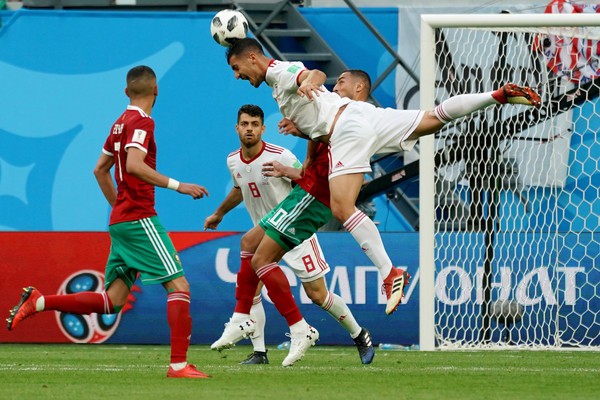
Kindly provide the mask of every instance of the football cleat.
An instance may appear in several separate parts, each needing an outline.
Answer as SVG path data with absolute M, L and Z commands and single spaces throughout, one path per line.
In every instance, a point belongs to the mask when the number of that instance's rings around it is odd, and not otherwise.
M 521 86 L 511 83 L 507 83 L 501 88 L 508 103 L 513 104 L 519 104 L 532 106 L 537 107 L 541 107 L 541 99 L 538 93 L 529 87 Z
M 386 294 L 387 300 L 385 313 L 389 315 L 395 311 L 400 303 L 404 295 L 404 288 L 408 284 L 410 276 L 407 272 L 399 268 L 392 267 L 389 275 L 383 280 L 382 291 Z
M 242 364 L 269 364 L 269 361 L 267 355 L 267 350 L 264 351 L 266 352 L 255 351 L 249 355 L 247 359 L 239 363 Z
M 256 328 L 255 323 L 251 319 L 247 318 L 238 323 L 234 322 L 231 320 L 225 324 L 225 328 L 220 338 L 211 345 L 211 350 L 216 350 L 221 351 L 232 347 L 241 340 L 248 337 L 253 334 Z
M 353 340 L 357 348 L 362 364 L 370 364 L 374 357 L 375 353 L 371 338 L 370 333 L 366 328 L 362 328 L 360 334 L 355 338 Z
M 167 378 L 209 378 L 211 376 L 201 371 L 197 370 L 196 366 L 192 364 L 187 364 L 184 368 L 179 370 L 175 370 L 170 366 L 167 373 Z
M 296 362 L 303 358 L 307 350 L 317 342 L 319 338 L 319 333 L 316 329 L 309 325 L 308 324 L 305 332 L 294 334 L 288 334 L 290 337 L 290 349 L 288 354 L 281 364 L 285 367 L 292 366 Z
M 10 310 L 9 318 L 6 319 L 7 323 L 7 327 L 9 331 L 13 330 L 21 321 L 38 313 L 36 306 L 37 299 L 43 295 L 38 290 L 31 286 L 23 289 L 20 302 Z

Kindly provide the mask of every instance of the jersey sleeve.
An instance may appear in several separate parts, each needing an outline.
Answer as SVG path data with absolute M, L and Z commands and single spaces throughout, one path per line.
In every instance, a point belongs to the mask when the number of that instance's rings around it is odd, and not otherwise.
M 229 155 L 227 159 L 227 166 L 231 176 L 233 183 L 234 188 L 239 188 L 240 186 L 236 179 L 235 175 L 235 171 L 236 161 L 235 155 Z
M 150 142 L 153 138 L 155 125 L 154 120 L 148 117 L 144 117 L 134 122 L 134 124 L 128 129 L 125 146 L 126 151 L 129 147 L 134 147 L 146 153 L 148 152 L 148 147 Z
M 298 87 L 298 79 L 301 73 L 307 69 L 302 62 L 291 62 L 277 61 L 268 66 L 266 77 L 267 82 L 271 87 L 276 83 L 283 91 L 296 90 Z
M 113 135 L 109 135 L 106 140 L 102 149 L 102 153 L 108 156 L 112 157 L 114 154 L 114 146 L 112 138 Z
M 286 149 L 281 154 L 280 162 L 285 165 L 287 166 L 291 166 L 297 169 L 301 169 L 302 168 L 302 164 L 297 158 L 290 150 Z
M 279 162 L 283 164 L 283 165 L 290 166 L 297 169 L 301 169 L 302 168 L 302 164 L 292 152 L 286 149 L 282 152 Z M 281 179 L 283 179 L 287 181 L 291 181 L 292 180 L 286 177 L 285 177 Z

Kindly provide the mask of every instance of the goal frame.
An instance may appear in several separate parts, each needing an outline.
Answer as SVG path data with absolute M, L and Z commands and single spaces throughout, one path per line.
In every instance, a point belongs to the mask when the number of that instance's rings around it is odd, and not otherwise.
M 595 14 L 432 14 L 421 15 L 420 44 L 420 109 L 429 111 L 435 107 L 435 81 L 436 71 L 434 30 L 440 28 L 516 28 L 555 27 L 600 27 L 600 15 Z M 435 338 L 435 186 L 434 139 L 433 134 L 420 138 L 420 161 L 419 200 L 420 204 L 419 231 L 419 318 L 419 341 L 421 350 L 430 351 L 436 349 Z

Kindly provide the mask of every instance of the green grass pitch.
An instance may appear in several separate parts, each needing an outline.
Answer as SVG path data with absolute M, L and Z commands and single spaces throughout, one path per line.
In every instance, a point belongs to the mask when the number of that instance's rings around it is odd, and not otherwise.
M 377 351 L 373 364 L 366 366 L 361 365 L 354 347 L 316 346 L 310 350 L 302 361 L 289 368 L 283 368 L 280 364 L 288 351 L 272 348 L 269 353 L 270 365 L 250 366 L 237 364 L 251 352 L 250 346 L 239 346 L 221 353 L 210 351 L 207 346 L 191 346 L 188 359 L 201 370 L 212 375 L 211 379 L 165 379 L 168 362 L 169 346 L 77 345 L 46 345 L 0 344 L 0 399 L 249 399 L 362 399 L 545 399 L 600 399 L 600 353 L 580 351 L 463 351 L 459 352 Z

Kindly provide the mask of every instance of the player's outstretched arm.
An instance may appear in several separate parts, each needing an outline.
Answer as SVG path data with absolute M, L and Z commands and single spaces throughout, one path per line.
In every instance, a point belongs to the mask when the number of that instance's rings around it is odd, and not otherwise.
M 161 174 L 146 164 L 144 160 L 146 153 L 134 147 L 129 147 L 126 164 L 126 172 L 148 183 L 157 186 L 171 189 L 183 194 L 189 195 L 195 199 L 203 198 L 205 195 L 208 196 L 208 191 L 200 185 L 187 183 L 181 183 L 173 179 Z
M 210 229 L 215 230 L 226 214 L 232 209 L 239 205 L 243 200 L 241 189 L 237 187 L 233 187 L 232 189 L 223 202 L 222 202 L 214 213 L 206 218 L 204 222 L 204 230 Z

